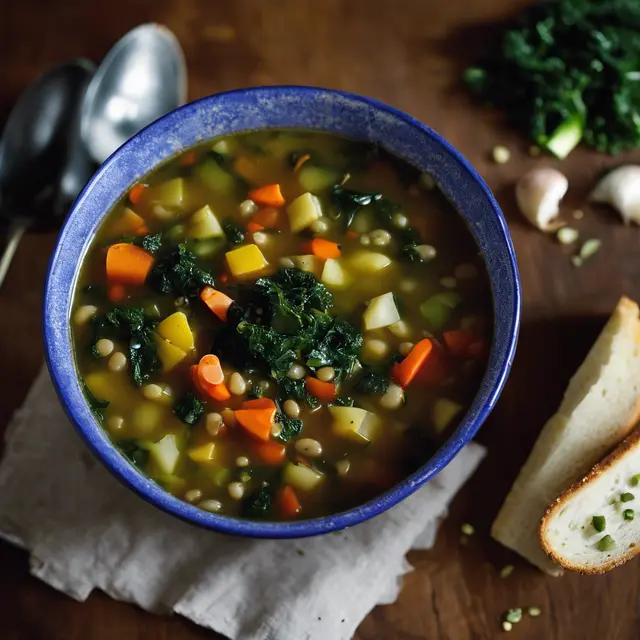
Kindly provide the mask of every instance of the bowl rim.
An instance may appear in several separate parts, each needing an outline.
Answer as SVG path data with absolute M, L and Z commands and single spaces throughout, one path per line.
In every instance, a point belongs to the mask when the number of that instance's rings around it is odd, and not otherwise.
M 372 98 L 337 90 L 295 85 L 280 85 L 238 89 L 208 96 L 186 104 L 158 119 L 129 140 L 103 163 L 79 195 L 61 229 L 47 269 L 42 320 L 46 361 L 52 381 L 65 413 L 84 442 L 116 478 L 148 502 L 168 513 L 192 524 L 224 533 L 259 538 L 296 538 L 324 534 L 359 524 L 383 512 L 408 497 L 445 467 L 473 437 L 494 407 L 508 377 L 515 352 L 519 332 L 521 303 L 521 287 L 515 254 L 505 219 L 495 198 L 479 174 L 457 149 L 432 129 L 406 113 Z M 284 96 L 346 101 L 374 111 L 419 132 L 444 151 L 442 162 L 450 168 L 460 168 L 469 188 L 479 188 L 483 207 L 496 218 L 499 246 L 505 259 L 494 272 L 486 265 L 491 282 L 494 311 L 494 331 L 488 365 L 475 398 L 456 431 L 419 469 L 384 493 L 356 507 L 336 514 L 292 522 L 248 520 L 207 512 L 171 495 L 137 470 L 120 454 L 90 410 L 81 388 L 70 338 L 71 308 L 77 275 L 76 266 L 83 260 L 95 230 L 109 210 L 99 212 L 95 217 L 93 228 L 73 266 L 72 283 L 59 266 L 64 263 L 65 250 L 72 247 L 74 219 L 82 212 L 93 192 L 103 188 L 102 181 L 109 182 L 109 171 L 119 158 L 132 154 L 140 140 L 155 132 L 159 133 L 192 117 L 198 117 L 198 110 L 227 99 L 254 100 L 277 100 Z M 460 203 L 452 202 L 458 214 L 462 216 L 480 248 L 486 264 L 489 246 L 483 248 Z M 450 200 L 455 200 L 455 191 L 450 191 L 443 178 L 439 185 Z M 280 128 L 315 128 L 305 125 L 285 125 Z M 166 157 L 155 160 L 155 166 L 165 162 Z M 505 307 L 500 318 L 497 307 L 501 305 Z M 499 279 L 501 286 L 496 289 L 494 279 Z M 66 303 L 62 304 L 60 298 L 61 289 Z M 330 128 L 316 128 L 335 134 Z M 175 149 L 175 155 L 188 147 Z M 127 186 L 134 184 L 139 175 Z

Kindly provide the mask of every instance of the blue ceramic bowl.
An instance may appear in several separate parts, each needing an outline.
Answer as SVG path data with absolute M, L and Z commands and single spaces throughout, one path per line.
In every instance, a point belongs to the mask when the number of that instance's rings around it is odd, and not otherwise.
M 341 92 L 317 88 L 284 86 L 247 89 L 211 96 L 184 106 L 153 123 L 116 151 L 101 167 L 81 193 L 60 234 L 47 275 L 44 310 L 44 334 L 49 370 L 62 404 L 74 426 L 92 451 L 119 480 L 157 507 L 188 522 L 225 533 L 266 538 L 290 538 L 322 534 L 357 524 L 382 512 L 406 498 L 446 466 L 477 431 L 494 406 L 507 378 L 516 346 L 520 311 L 520 287 L 515 256 L 505 220 L 492 194 L 477 172 L 450 144 L 426 126 L 407 115 L 374 100 Z M 232 132 L 278 127 L 293 127 L 326 131 L 375 143 L 431 175 L 467 223 L 486 261 L 493 291 L 495 319 L 494 336 L 488 366 L 477 395 L 459 427 L 433 457 L 415 473 L 384 494 L 352 510 L 320 518 L 293 522 L 268 522 L 250 521 L 206 512 L 173 497 L 130 465 L 116 450 L 90 410 L 82 391 L 74 358 L 70 322 L 73 294 L 81 263 L 103 218 L 130 187 L 164 160 L 201 141 Z

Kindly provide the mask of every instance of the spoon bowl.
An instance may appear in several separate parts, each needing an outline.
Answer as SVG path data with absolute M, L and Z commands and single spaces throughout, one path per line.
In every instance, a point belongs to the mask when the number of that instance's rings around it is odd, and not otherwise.
M 82 109 L 82 138 L 87 150 L 96 162 L 101 163 L 130 138 L 147 125 L 185 102 L 187 82 L 186 66 L 181 48 L 174 34 L 163 26 L 155 24 L 144 24 L 125 35 L 110 51 L 98 69 L 86 91 Z
M 16 217 L 29 219 L 30 224 L 48 224 L 52 213 L 42 204 L 54 197 L 63 169 L 72 153 L 71 144 L 74 129 L 79 130 L 79 105 L 95 67 L 89 60 L 75 59 L 63 63 L 42 74 L 24 91 L 13 108 L 6 123 L 0 145 L 0 217 L 12 219 Z

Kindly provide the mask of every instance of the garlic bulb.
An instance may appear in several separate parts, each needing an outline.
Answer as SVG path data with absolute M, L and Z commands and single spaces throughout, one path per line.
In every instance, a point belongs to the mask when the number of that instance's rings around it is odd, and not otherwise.
M 640 225 L 640 165 L 628 165 L 619 167 L 605 175 L 597 184 L 589 199 L 594 202 L 608 204 L 618 210 L 625 223 L 634 222 Z
M 516 186 L 516 197 L 518 205 L 521 211 L 530 222 L 539 229 L 546 232 L 553 231 L 563 225 L 557 220 L 560 202 L 568 190 L 568 180 L 560 171 L 547 167 L 532 169 L 521 177 Z

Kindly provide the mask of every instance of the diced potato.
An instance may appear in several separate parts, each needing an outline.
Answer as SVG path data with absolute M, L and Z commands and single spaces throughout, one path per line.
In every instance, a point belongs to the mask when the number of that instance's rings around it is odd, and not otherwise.
M 292 259 L 297 267 L 301 270 L 307 272 L 314 274 L 314 276 L 319 277 L 323 270 L 323 260 L 317 256 L 310 254 L 308 255 L 292 256 Z
M 232 155 L 236 152 L 237 148 L 237 140 L 233 138 L 229 138 L 220 140 L 213 144 L 211 148 L 214 152 L 224 156 Z
M 310 193 L 306 192 L 291 202 L 287 208 L 287 212 L 289 219 L 291 230 L 295 233 L 300 231 L 308 227 L 316 220 L 322 216 L 322 211 L 321 204 L 318 198 Z
M 348 286 L 350 282 L 350 278 L 343 267 L 341 261 L 338 259 L 327 259 L 324 265 L 321 276 L 321 281 L 329 287 L 338 288 L 342 288 Z
M 441 330 L 451 317 L 454 311 L 461 304 L 461 296 L 456 292 L 442 292 L 432 296 L 421 304 L 419 308 L 420 313 L 427 322 L 431 330 L 436 331 Z
M 291 486 L 303 492 L 309 492 L 317 488 L 324 481 L 325 476 L 316 470 L 301 464 L 296 464 L 288 462 L 283 471 L 283 483 Z
M 178 438 L 173 433 L 165 436 L 157 442 L 153 443 L 145 443 L 140 445 L 148 449 L 152 461 L 160 472 L 164 474 L 173 475 L 180 459 L 180 450 L 178 444 Z
M 90 391 L 97 399 L 107 401 L 113 403 L 128 403 L 135 404 L 139 398 L 139 391 L 131 385 L 130 377 L 121 375 L 119 372 L 106 371 L 96 371 L 89 373 L 85 376 L 85 382 Z
M 384 269 L 391 265 L 392 261 L 387 255 L 377 252 L 361 250 L 352 254 L 349 258 L 349 264 L 355 269 L 363 273 L 373 273 Z
M 187 237 L 199 239 L 203 239 L 217 237 L 224 237 L 224 233 L 223 229 L 214 213 L 208 205 L 205 205 L 191 216 L 187 224 L 186 233 Z
M 157 334 L 154 337 L 157 347 L 158 352 L 158 356 L 162 364 L 163 372 L 171 371 L 176 366 L 187 356 L 187 352 L 172 344 Z
M 230 193 L 236 188 L 236 181 L 234 177 L 226 171 L 214 160 L 207 160 L 196 168 L 196 172 L 200 179 L 213 191 L 217 193 Z
M 177 178 L 171 179 L 161 184 L 156 187 L 154 201 L 161 205 L 161 206 L 173 209 L 179 208 L 183 205 L 184 197 L 184 178 Z
M 268 264 L 259 248 L 254 244 L 249 244 L 230 251 L 226 253 L 226 258 L 231 274 L 235 277 L 239 277 L 259 271 L 265 268 Z
M 220 252 L 225 243 L 219 238 L 215 238 L 217 239 L 197 241 L 190 245 L 189 248 L 198 258 L 208 258 Z
M 186 352 L 188 352 L 194 349 L 194 337 L 186 316 L 182 311 L 177 311 L 166 318 L 155 328 L 158 334 L 173 345 Z
M 447 398 L 438 398 L 433 407 L 432 415 L 433 425 L 435 430 L 438 434 L 442 432 L 450 425 L 453 420 L 463 409 L 462 405 Z
M 140 401 L 134 407 L 131 413 L 129 424 L 134 435 L 141 437 L 149 437 L 166 422 L 166 408 L 159 403 L 152 401 Z
M 366 330 L 372 330 L 392 325 L 400 320 L 400 316 L 392 293 L 389 292 L 372 299 L 363 314 L 364 325 Z
M 208 442 L 195 447 L 190 448 L 187 452 L 188 456 L 196 463 L 206 463 L 211 461 L 214 459 L 215 449 L 215 443 L 211 442 Z
M 398 322 L 391 324 L 388 328 L 390 332 L 394 335 L 399 338 L 404 339 L 411 337 L 412 333 L 411 327 L 409 326 L 407 322 L 403 320 L 399 320 Z
M 340 181 L 341 176 L 339 172 L 323 167 L 315 166 L 306 162 L 298 172 L 298 182 L 302 188 L 306 191 L 313 193 L 324 191 Z
M 144 224 L 144 219 L 128 207 L 123 207 L 122 212 L 118 215 L 113 223 L 108 228 L 109 233 L 115 236 L 125 236 L 135 234 Z
M 380 425 L 378 417 L 374 414 L 361 408 L 353 407 L 329 406 L 328 409 L 333 420 L 332 427 L 333 431 L 338 435 L 356 442 L 363 443 L 369 442 L 375 439 L 379 433 Z

